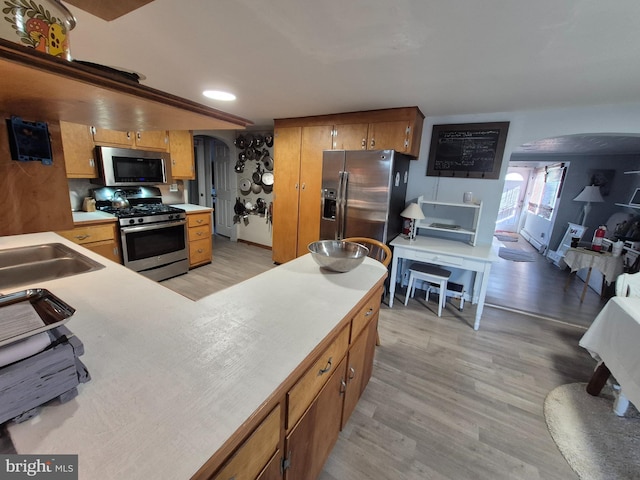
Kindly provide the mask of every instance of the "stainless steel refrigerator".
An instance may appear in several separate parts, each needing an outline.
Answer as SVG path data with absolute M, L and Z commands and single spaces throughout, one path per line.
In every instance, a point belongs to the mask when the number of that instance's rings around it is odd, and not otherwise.
M 356 151 L 335 150 L 323 152 L 322 191 L 320 239 L 340 239 L 356 236 L 369 237 L 388 243 L 401 232 L 403 220 L 399 213 L 404 209 L 410 157 L 392 150 Z

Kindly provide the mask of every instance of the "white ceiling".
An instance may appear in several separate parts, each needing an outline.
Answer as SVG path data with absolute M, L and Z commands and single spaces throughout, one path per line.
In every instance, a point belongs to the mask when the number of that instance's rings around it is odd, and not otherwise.
M 632 102 L 640 100 L 640 3 L 636 0 L 447 0 L 268 0 L 157 0 L 109 23 L 70 6 L 79 23 L 71 33 L 71 54 L 77 59 L 138 71 L 146 76 L 143 84 L 244 117 L 261 126 L 270 126 L 272 119 L 416 105 L 428 116 L 497 112 Z M 232 103 L 215 102 L 200 96 L 204 89 L 222 89 L 234 92 L 239 99 Z

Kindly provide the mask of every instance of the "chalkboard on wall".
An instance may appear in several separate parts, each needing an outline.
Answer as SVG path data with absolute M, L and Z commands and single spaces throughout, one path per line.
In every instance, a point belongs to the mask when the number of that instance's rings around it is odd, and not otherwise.
M 494 122 L 492 123 L 482 123 L 435 125 L 433 127 L 426 176 L 432 176 L 469 178 L 492 179 L 498 179 L 508 131 L 509 122 Z

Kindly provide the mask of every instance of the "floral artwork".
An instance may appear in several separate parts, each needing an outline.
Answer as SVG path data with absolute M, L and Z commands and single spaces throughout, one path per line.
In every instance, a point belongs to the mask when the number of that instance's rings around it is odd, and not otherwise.
M 5 0 L 3 11 L 5 21 L 9 22 L 20 38 L 22 43 L 37 50 L 54 56 L 63 57 L 68 56 L 68 41 L 67 30 L 62 19 L 55 17 L 43 6 L 32 0 Z

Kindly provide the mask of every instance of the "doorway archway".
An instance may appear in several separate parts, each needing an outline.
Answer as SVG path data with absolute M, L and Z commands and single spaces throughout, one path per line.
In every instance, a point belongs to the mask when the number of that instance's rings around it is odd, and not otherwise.
M 206 206 L 214 209 L 214 221 L 213 232 L 236 240 L 236 231 L 233 222 L 233 212 L 234 196 L 236 188 L 235 179 L 230 175 L 233 170 L 231 163 L 231 149 L 225 141 L 209 135 L 194 135 L 194 149 L 196 168 L 196 179 L 189 182 L 189 201 L 194 204 Z

